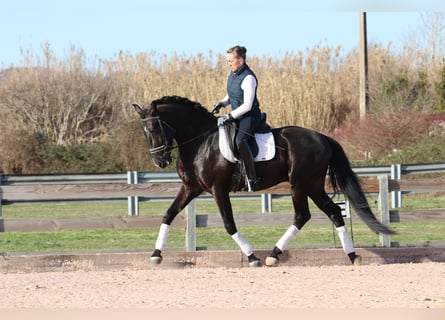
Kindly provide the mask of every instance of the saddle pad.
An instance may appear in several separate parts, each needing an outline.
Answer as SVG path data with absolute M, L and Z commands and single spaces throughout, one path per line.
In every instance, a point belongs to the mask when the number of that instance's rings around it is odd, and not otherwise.
M 255 133 L 255 137 L 259 150 L 258 154 L 254 159 L 255 162 L 263 161 L 267 161 L 273 159 L 275 155 L 275 146 L 274 137 L 271 131 L 267 133 Z M 240 161 L 234 155 L 230 148 L 225 131 L 223 126 L 219 126 L 219 148 L 224 158 L 233 163 Z

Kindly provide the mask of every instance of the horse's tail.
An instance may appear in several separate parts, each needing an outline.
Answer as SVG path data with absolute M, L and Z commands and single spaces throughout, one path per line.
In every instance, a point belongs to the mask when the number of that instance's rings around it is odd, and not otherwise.
M 394 234 L 395 232 L 390 228 L 384 225 L 379 221 L 378 221 L 370 208 L 362 189 L 357 176 L 353 171 L 350 165 L 350 163 L 343 149 L 339 143 L 333 139 L 328 137 L 329 142 L 332 147 L 333 153 L 329 167 L 328 173 L 330 181 L 335 193 L 340 189 L 345 194 L 355 210 L 357 214 L 368 226 L 372 230 L 377 233 L 386 234 Z

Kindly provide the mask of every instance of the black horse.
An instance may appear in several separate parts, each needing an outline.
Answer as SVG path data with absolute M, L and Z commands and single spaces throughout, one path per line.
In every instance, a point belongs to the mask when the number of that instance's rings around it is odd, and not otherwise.
M 153 163 L 163 169 L 172 162 L 171 152 L 173 148 L 178 148 L 177 171 L 182 183 L 178 194 L 164 215 L 150 263 L 157 264 L 162 261 L 161 253 L 167 240 L 170 225 L 179 212 L 186 207 L 189 202 L 205 191 L 213 195 L 222 217 L 225 228 L 248 258 L 250 267 L 260 265 L 259 260 L 254 254 L 251 246 L 238 231 L 234 220 L 229 193 L 238 187 L 233 177 L 239 170 L 237 165 L 226 160 L 220 152 L 218 142 L 219 136 L 216 117 L 200 104 L 179 96 L 168 96 L 152 101 L 149 106 L 143 109 L 136 104 L 132 104 L 140 116 Z M 276 146 L 276 153 L 272 160 L 256 163 L 256 173 L 260 177 L 259 188 L 266 189 L 285 181 L 289 181 L 295 214 L 293 223 L 278 241 L 266 260 L 266 265 L 274 265 L 289 243 L 309 220 L 311 216 L 308 205 L 308 196 L 324 212 L 335 225 L 344 250 L 353 263 L 358 263 L 360 258 L 355 251 L 345 226 L 340 207 L 334 203 L 325 191 L 325 181 L 327 174 L 334 191 L 341 191 L 346 195 L 359 217 L 376 233 L 393 234 L 392 230 L 379 222 L 372 212 L 364 195 L 357 177 L 352 170 L 348 159 L 339 143 L 327 136 L 311 130 L 296 126 L 288 126 L 272 130 Z

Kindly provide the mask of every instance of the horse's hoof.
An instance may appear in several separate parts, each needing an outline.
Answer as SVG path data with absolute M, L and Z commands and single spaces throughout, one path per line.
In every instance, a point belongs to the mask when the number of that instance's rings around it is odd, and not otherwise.
M 260 267 L 261 265 L 261 264 L 260 260 L 255 260 L 250 262 L 249 263 L 249 267 Z
M 153 265 L 159 265 L 162 261 L 162 257 L 157 256 L 154 256 L 150 257 L 150 264 Z
M 353 265 L 358 266 L 362 264 L 362 257 L 360 255 L 356 255 L 353 262 Z
M 266 258 L 265 262 L 266 266 L 273 266 L 277 264 L 279 260 L 277 258 L 269 256 L 269 257 Z
M 260 267 L 261 265 L 261 263 L 259 259 L 252 253 L 252 254 L 247 257 L 248 259 L 249 268 L 250 267 Z

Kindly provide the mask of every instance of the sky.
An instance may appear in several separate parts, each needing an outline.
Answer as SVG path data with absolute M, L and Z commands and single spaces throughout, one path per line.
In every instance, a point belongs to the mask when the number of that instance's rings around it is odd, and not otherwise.
M 390 42 L 398 48 L 408 41 L 409 34 L 414 32 L 420 25 L 420 11 L 445 11 L 445 0 L 406 0 L 402 1 L 388 0 L 237 0 L 107 0 L 15 0 L 3 2 L 0 8 L 0 67 L 19 66 L 21 62 L 21 51 L 41 56 L 43 44 L 48 43 L 58 58 L 69 56 L 71 46 L 83 50 L 88 59 L 112 59 L 121 51 L 126 53 L 155 52 L 162 55 L 166 54 L 195 55 L 199 53 L 208 54 L 224 54 L 228 48 L 234 45 L 246 46 L 248 55 L 279 57 L 287 52 L 294 53 L 319 45 L 342 46 L 344 53 L 359 46 L 359 12 L 367 11 L 367 31 L 368 41 L 385 45 Z

